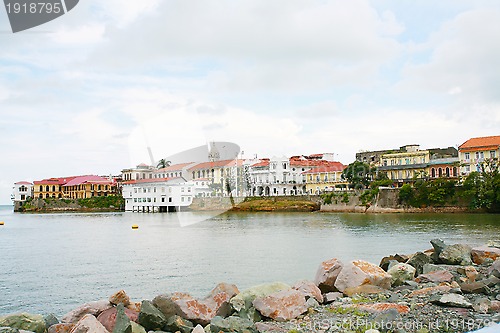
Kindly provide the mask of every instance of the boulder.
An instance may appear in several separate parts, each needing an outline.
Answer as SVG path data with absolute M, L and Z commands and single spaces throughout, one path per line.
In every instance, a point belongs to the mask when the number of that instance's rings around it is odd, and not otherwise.
M 382 258 L 380 263 L 379 266 L 386 271 L 394 264 L 401 263 L 405 263 L 407 262 L 409 258 L 407 255 L 403 255 L 395 254 L 396 255 L 392 255 Z
M 192 331 L 193 329 L 193 323 L 188 320 L 176 315 L 173 316 L 169 318 L 168 318 L 167 322 L 164 328 L 170 332 L 175 332 L 188 333 Z
M 337 292 L 330 292 L 323 295 L 323 302 L 326 303 L 330 303 L 335 301 L 338 299 L 343 297 L 343 293 Z
M 136 323 L 132 321 L 129 323 L 131 323 L 132 329 L 132 333 L 146 333 L 146 331 L 144 327 L 139 324 Z
M 135 311 L 139 313 L 141 309 L 141 302 L 131 302 L 130 304 L 125 307 L 131 310 Z
M 16 328 L 20 330 L 24 330 L 39 333 L 44 333 L 46 329 L 46 324 L 43 316 L 26 313 L 21 313 L 19 314 L 14 314 L 3 317 L 0 317 L 0 327 L 7 327 Z
M 117 311 L 115 316 L 114 325 L 114 326 L 112 330 L 107 330 L 113 333 L 132 333 L 132 328 L 130 314 L 129 316 L 126 312 L 131 310 L 125 308 L 123 303 L 119 303 L 116 309 Z M 137 314 L 135 313 L 135 315 L 139 315 Z M 137 317 L 135 317 L 136 319 L 137 321 Z
M 236 296 L 240 292 L 236 285 L 224 283 L 220 283 L 215 287 L 205 299 L 204 301 L 212 307 L 214 311 L 214 315 L 211 316 L 210 319 L 214 317 L 215 315 L 223 317 L 229 316 L 234 312 L 229 302 L 232 297 Z
M 46 329 L 47 329 L 51 326 L 59 323 L 59 321 L 55 315 L 54 314 L 50 314 L 45 316 L 44 315 L 44 320 L 46 325 Z
M 337 291 L 335 287 L 335 282 L 341 270 L 342 270 L 343 264 L 340 260 L 335 258 L 328 260 L 321 263 L 317 271 L 314 282 L 323 293 L 334 291 Z
M 490 266 L 488 270 L 488 274 L 494 276 L 498 278 L 500 278 L 500 258 L 496 260 L 495 261 L 491 266 Z
M 470 246 L 462 244 L 454 244 L 447 247 L 443 249 L 439 255 L 439 258 L 442 263 L 450 265 L 460 265 L 464 266 L 472 264 L 471 256 L 471 252 L 472 248 Z
M 427 255 L 421 252 L 416 252 L 413 256 L 412 255 L 406 263 L 412 266 L 416 269 L 416 274 L 418 275 L 423 273 L 423 268 L 425 264 L 429 264 L 433 263 L 433 261 L 430 256 Z
M 109 302 L 114 305 L 123 304 L 126 308 L 130 303 L 130 299 L 129 297 L 124 290 L 120 290 L 111 296 L 110 295 Z
M 421 283 L 425 283 L 430 282 L 435 283 L 450 282 L 452 281 L 454 277 L 450 272 L 443 270 L 439 270 L 437 271 L 433 271 L 426 274 L 422 274 L 418 276 L 415 280 L 416 282 Z
M 79 320 L 71 331 L 70 333 L 109 333 L 103 325 L 98 321 L 96 317 L 90 314 L 86 314 Z
M 303 293 L 297 290 L 283 290 L 261 298 L 256 298 L 252 304 L 262 315 L 277 321 L 284 321 L 293 319 L 307 311 L 306 299 Z
M 377 294 L 388 291 L 385 289 L 377 286 L 371 285 L 360 285 L 362 286 L 350 287 L 346 288 L 343 293 L 344 294 L 349 297 L 351 297 L 355 295 L 362 295 Z
M 224 294 L 228 295 L 229 299 L 235 296 L 240 293 L 240 292 L 236 285 L 232 284 L 224 283 L 220 283 L 212 290 L 207 298 L 211 298 L 216 299 L 217 295 Z
M 61 322 L 66 323 L 76 323 L 83 317 L 87 314 L 90 314 L 96 317 L 102 312 L 112 307 L 108 300 L 102 300 L 98 301 L 86 303 L 64 315 L 61 320 Z
M 444 284 L 446 285 L 443 285 L 431 287 L 424 288 L 416 290 L 410 293 L 408 296 L 410 298 L 417 296 L 423 296 L 433 294 L 441 293 L 446 292 L 448 292 L 453 288 L 449 285 Z
M 348 288 L 356 287 L 367 284 L 381 287 L 385 289 L 389 289 L 391 285 L 391 276 L 381 268 L 371 263 L 361 260 L 354 260 L 345 265 L 335 281 L 335 286 L 339 291 L 343 292 Z
M 19 333 L 19 329 L 10 327 L 0 327 L 0 333 Z
M 204 328 L 200 325 L 197 325 L 192 331 L 192 333 L 205 333 L 205 332 Z
M 110 332 L 113 332 L 119 308 L 123 308 L 123 312 L 128 318 L 130 320 L 137 322 L 139 314 L 135 311 L 123 307 L 123 303 L 120 303 L 117 308 L 113 307 L 102 312 L 97 318 L 102 325 Z
M 251 311 L 252 306 L 253 308 L 252 302 L 257 298 L 262 298 L 274 293 L 285 290 L 289 290 L 292 288 L 288 285 L 280 282 L 273 283 L 263 284 L 256 286 L 252 287 L 243 291 L 237 295 L 233 297 L 230 301 L 231 306 L 238 312 L 243 312 L 246 314 Z
M 141 311 L 138 317 L 138 323 L 142 326 L 147 330 L 162 330 L 164 326 L 167 322 L 167 319 L 164 314 L 149 301 L 144 300 L 141 305 Z
M 500 313 L 500 301 L 496 300 L 492 300 L 490 303 L 490 306 L 488 312 L 491 313 Z
M 398 286 L 402 285 L 404 281 L 411 280 L 413 280 L 415 275 L 416 269 L 412 266 L 408 264 L 404 263 L 398 263 L 390 268 L 387 272 L 391 275 L 391 282 L 392 286 Z
M 434 249 L 434 251 L 431 257 L 434 262 L 436 263 L 440 263 L 439 254 L 440 256 L 441 252 L 448 246 L 444 243 L 444 241 L 440 239 L 434 239 L 430 241 L 430 242 Z
M 189 294 L 176 292 L 171 294 L 162 294 L 157 296 L 152 300 L 152 304 L 162 312 L 166 318 L 168 318 L 174 315 L 178 315 L 182 314 L 176 301 L 180 299 L 193 299 Z
M 473 262 L 476 264 L 480 265 L 488 259 L 495 260 L 499 258 L 500 258 L 500 248 L 484 246 L 479 246 L 481 247 L 476 247 L 471 250 L 471 254 Z
M 210 333 L 221 333 L 219 332 L 227 333 L 258 333 L 253 322 L 247 319 L 242 318 L 233 316 L 226 318 L 224 318 L 217 316 L 211 320 L 210 325 Z
M 464 283 L 460 284 L 460 288 L 463 293 L 469 293 L 467 294 L 475 293 L 473 294 L 482 293 L 488 293 L 489 291 L 489 287 L 482 281 L 477 281 L 479 282 Z
M 75 324 L 69 323 L 58 323 L 60 324 L 55 324 L 49 327 L 47 331 L 47 333 L 68 333 L 74 328 Z
M 434 304 L 451 307 L 468 308 L 472 308 L 472 304 L 463 296 L 458 294 L 450 293 L 451 294 L 437 295 L 436 297 L 432 297 L 430 301 Z
M 309 298 L 314 298 L 318 303 L 322 303 L 323 301 L 323 295 L 321 294 L 321 290 L 317 287 L 315 283 L 305 280 L 303 280 L 296 283 L 291 288 L 299 291 L 303 293 L 307 300 Z

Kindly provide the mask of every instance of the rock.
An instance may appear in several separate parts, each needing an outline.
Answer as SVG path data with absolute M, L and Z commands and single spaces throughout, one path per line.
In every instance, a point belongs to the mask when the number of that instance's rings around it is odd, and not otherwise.
M 400 314 L 396 308 L 391 308 L 387 310 L 380 313 L 375 316 L 374 321 L 374 322 L 378 324 L 377 326 L 379 327 L 385 332 L 389 331 L 392 328 L 397 327 L 398 322 L 400 322 L 401 318 Z M 365 333 L 367 332 L 366 330 Z
M 3 317 L 0 317 L 0 327 L 7 327 L 16 328 L 20 330 L 25 330 L 34 332 L 39 333 L 44 333 L 46 329 L 46 324 L 43 316 L 26 313 L 22 313 L 18 314 L 14 314 Z
M 161 330 L 167 322 L 167 319 L 164 314 L 149 301 L 144 300 L 141 305 L 141 311 L 138 317 L 138 323 L 142 326 L 147 330 Z
M 460 265 L 464 266 L 472 264 L 471 256 L 471 252 L 472 248 L 470 246 L 462 244 L 454 244 L 447 247 L 443 249 L 439 255 L 439 260 L 445 264 L 452 265 Z
M 447 271 L 451 273 L 455 272 L 457 275 L 461 267 L 463 270 L 463 266 L 454 265 L 436 264 L 425 264 L 423 267 L 423 274 L 426 274 L 430 272 L 437 271 Z
M 47 331 L 47 333 L 68 333 L 74 328 L 75 324 L 69 323 L 58 323 L 60 324 L 55 324 L 49 327 Z
M 495 260 L 500 257 L 500 249 L 495 247 L 479 246 L 481 247 L 476 247 L 471 250 L 471 253 L 472 259 L 474 263 L 479 265 L 483 264 L 484 261 L 489 258 L 490 259 Z
M 330 303 L 337 300 L 338 299 L 343 297 L 344 296 L 343 293 L 337 292 L 330 292 L 323 295 L 323 302 L 326 304 Z
M 129 323 L 131 323 L 132 329 L 132 333 L 146 333 L 146 331 L 144 327 L 132 321 Z
M 392 286 L 398 286 L 402 285 L 405 281 L 409 280 L 413 280 L 415 275 L 416 269 L 412 266 L 408 264 L 402 263 L 398 263 L 390 268 L 387 272 L 391 275 L 391 282 Z
M 192 331 L 192 333 L 205 333 L 205 332 L 204 328 L 200 325 L 197 325 Z
M 488 313 L 489 310 L 491 305 L 491 301 L 487 298 L 478 298 L 480 299 L 476 299 L 473 304 L 472 307 L 474 310 L 475 311 L 484 314 Z
M 409 257 L 405 255 L 404 255 L 394 254 L 396 255 L 391 255 L 387 257 L 382 258 L 380 263 L 379 265 L 383 270 L 388 271 L 392 263 L 405 263 L 408 261 Z
M 450 282 L 452 281 L 454 277 L 450 272 L 442 270 L 438 270 L 440 271 L 435 271 L 424 274 L 419 275 L 415 280 L 416 282 L 421 283 L 433 282 L 434 283 Z
M 171 294 L 162 294 L 157 296 L 152 300 L 152 304 L 161 311 L 166 318 L 176 315 L 180 315 L 180 311 L 179 307 L 176 303 L 175 300 L 183 298 L 189 299 L 193 298 L 189 294 L 181 293 L 175 293 Z
M 488 271 L 489 276 L 490 275 L 492 275 L 498 278 L 500 278 L 500 258 L 496 260 L 495 261 L 489 268 Z
M 314 283 L 310 281 L 302 280 L 293 285 L 292 288 L 293 289 L 297 290 L 303 293 L 306 298 L 307 299 L 312 297 L 313 298 L 319 303 L 323 303 L 323 296 L 320 289 Z
M 344 290 L 344 294 L 349 297 L 351 297 L 355 295 L 377 294 L 388 291 L 385 289 L 377 286 L 371 285 L 360 285 L 362 286 L 352 287 L 347 288 Z
M 277 321 L 284 321 L 293 319 L 307 311 L 306 301 L 303 293 L 296 290 L 283 290 L 264 297 L 255 299 L 252 304 L 262 315 Z
M 130 320 L 137 322 L 139 313 L 135 311 L 123 307 L 123 303 L 119 303 L 118 307 L 113 307 L 109 309 L 102 312 L 97 318 L 100 323 L 110 332 L 113 332 L 117 316 L 118 309 L 123 308 L 124 313 L 128 318 Z M 121 308 L 120 304 L 122 305 Z
M 335 282 L 335 286 L 339 291 L 343 292 L 348 288 L 356 287 L 367 284 L 378 286 L 387 289 L 389 289 L 391 285 L 391 276 L 381 268 L 371 263 L 361 260 L 356 260 L 350 262 L 343 267 Z
M 211 333 L 221 333 L 219 332 L 228 333 L 257 333 L 256 327 L 253 322 L 247 319 L 232 316 L 224 319 L 224 318 L 217 316 L 211 320 L 210 329 Z
M 492 300 L 490 303 L 490 306 L 488 312 L 491 313 L 500 313 L 500 301 L 496 300 Z
M 432 260 L 436 263 L 440 263 L 439 256 L 441 253 L 447 246 L 441 239 L 434 239 L 430 241 L 430 242 L 434 249 L 434 253 L 432 255 Z
M 220 283 L 215 287 L 205 299 L 204 301 L 208 303 L 212 307 L 214 311 L 214 315 L 211 315 L 210 319 L 217 315 L 223 317 L 229 316 L 234 312 L 229 302 L 231 298 L 235 296 L 240 293 L 240 292 L 235 284 Z
M 130 304 L 125 307 L 131 310 L 136 311 L 138 313 L 140 312 L 141 308 L 141 302 L 131 302 Z
M 59 323 L 59 321 L 55 315 L 54 314 L 50 314 L 45 316 L 44 315 L 45 326 L 46 324 L 46 329 L 50 328 L 49 327 Z
M 102 312 L 112 307 L 108 300 L 102 300 L 98 301 L 86 303 L 64 315 L 61 320 L 61 322 L 66 323 L 76 323 L 83 317 L 87 314 L 90 314 L 96 317 Z
M 473 293 L 486 293 L 490 292 L 488 286 L 482 281 L 478 281 L 480 282 L 476 282 L 459 284 L 462 292 L 470 294 Z
M 90 314 L 86 314 L 79 320 L 71 331 L 70 333 L 109 333 L 103 325 L 98 321 L 96 317 Z
M 254 320 L 256 316 L 255 310 L 252 305 L 253 301 L 257 298 L 262 298 L 279 291 L 285 290 L 289 290 L 292 288 L 288 285 L 280 282 L 274 282 L 276 283 L 263 284 L 249 288 L 240 293 L 231 299 L 230 303 L 237 312 L 240 317 Z M 258 312 L 257 315 L 258 318 Z
M 116 309 L 117 309 L 114 326 L 115 327 L 111 330 L 107 330 L 113 333 L 132 333 L 132 328 L 130 316 L 126 314 L 126 310 L 131 311 L 131 310 L 125 308 L 123 303 L 120 302 L 117 307 Z
M 19 329 L 15 328 L 7 327 L 0 327 L 0 333 L 19 333 Z
M 355 304 L 351 306 L 351 307 L 355 308 L 372 313 L 381 313 L 389 310 L 392 309 L 396 310 L 399 314 L 404 314 L 409 313 L 410 309 L 408 306 L 401 304 L 391 303 L 387 302 L 383 303 L 379 303 L 359 304 Z
M 472 304 L 466 300 L 464 296 L 458 294 L 454 294 L 450 293 L 451 294 L 438 295 L 435 297 L 431 298 L 430 302 L 434 304 L 446 306 L 451 307 L 468 308 L 472 308 Z
M 192 331 L 193 329 L 193 323 L 179 316 L 175 315 L 169 318 L 168 318 L 167 322 L 164 328 L 169 331 L 172 332 L 176 332 L 178 331 L 182 333 L 188 333 Z
M 421 252 L 416 252 L 413 256 L 412 255 L 406 263 L 412 266 L 416 269 L 416 274 L 418 275 L 423 273 L 423 268 L 425 264 L 429 264 L 434 262 L 433 261 L 430 256 L 427 255 Z
M 417 296 L 421 296 L 445 292 L 448 292 L 453 288 L 449 285 L 441 285 L 439 286 L 423 288 L 412 292 L 407 296 L 411 298 Z
M 211 291 L 209 296 L 207 298 L 212 297 L 210 298 L 215 298 L 218 294 L 224 293 L 230 297 L 228 298 L 231 298 L 235 296 L 240 293 L 240 292 L 236 285 L 232 284 L 224 283 L 220 283 Z
M 277 323 L 271 322 L 256 322 L 255 325 L 256 329 L 261 333 L 285 333 L 290 332 L 289 330 L 281 327 L 276 324 Z
M 343 264 L 340 260 L 334 258 L 329 260 L 328 260 L 321 263 L 317 271 L 314 282 L 323 293 L 334 291 L 337 291 L 335 284 L 337 277 L 342 270 Z
M 109 301 L 111 304 L 116 305 L 120 304 L 121 302 L 126 308 L 130 303 L 130 299 L 129 297 L 124 290 L 121 290 L 110 296 Z
M 306 300 L 306 306 L 308 309 L 311 308 L 315 308 L 320 306 L 318 302 L 317 302 L 315 298 L 310 298 Z

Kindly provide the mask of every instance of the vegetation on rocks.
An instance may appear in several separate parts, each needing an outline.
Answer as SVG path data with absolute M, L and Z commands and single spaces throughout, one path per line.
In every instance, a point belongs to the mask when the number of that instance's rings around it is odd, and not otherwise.
M 20 212 L 48 212 L 81 211 L 96 211 L 119 210 L 123 210 L 124 206 L 124 200 L 121 196 L 117 195 L 115 196 L 99 196 L 83 199 L 48 198 L 38 199 L 29 199 L 20 206 L 18 210 Z
M 258 197 L 254 198 L 247 198 L 242 202 L 236 205 L 232 210 L 235 211 L 260 211 L 264 212 L 277 211 L 299 211 L 303 212 L 320 210 L 318 209 L 320 208 L 319 204 L 306 198 L 298 198 L 294 199 L 285 197 L 277 197 L 263 198 Z

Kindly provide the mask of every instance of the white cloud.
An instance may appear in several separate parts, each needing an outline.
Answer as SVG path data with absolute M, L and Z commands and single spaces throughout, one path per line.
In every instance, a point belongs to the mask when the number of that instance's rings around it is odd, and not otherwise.
M 98 43 L 103 41 L 103 37 L 105 30 L 105 25 L 103 24 L 92 23 L 90 24 L 84 25 L 73 28 L 68 27 L 64 26 L 60 27 L 54 34 L 50 34 L 50 38 L 57 43 L 84 46 L 90 44 Z

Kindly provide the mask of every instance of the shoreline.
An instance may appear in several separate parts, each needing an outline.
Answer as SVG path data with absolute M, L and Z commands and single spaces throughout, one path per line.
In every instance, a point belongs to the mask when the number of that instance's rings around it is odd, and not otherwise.
M 92 301 L 70 311 L 59 319 L 50 314 L 14 314 L 0 317 L 0 333 L 19 333 L 19 329 L 37 333 L 79 333 L 83 332 L 114 333 L 144 333 L 150 331 L 193 333 L 230 333 L 234 332 L 257 333 L 271 332 L 276 333 L 343 332 L 362 333 L 395 332 L 417 333 L 446 332 L 464 333 L 500 322 L 500 245 L 494 243 L 473 248 L 465 244 L 446 244 L 437 238 L 431 241 L 432 249 L 410 254 L 393 254 L 382 258 L 379 265 L 360 260 L 346 262 L 333 258 L 320 263 L 313 281 L 302 280 L 290 285 L 279 282 L 267 283 L 241 290 L 235 285 L 220 282 L 205 298 L 196 298 L 185 292 L 175 292 L 158 295 L 151 300 L 132 301 L 123 289 L 104 300 Z M 405 331 L 391 330 L 398 327 Z

